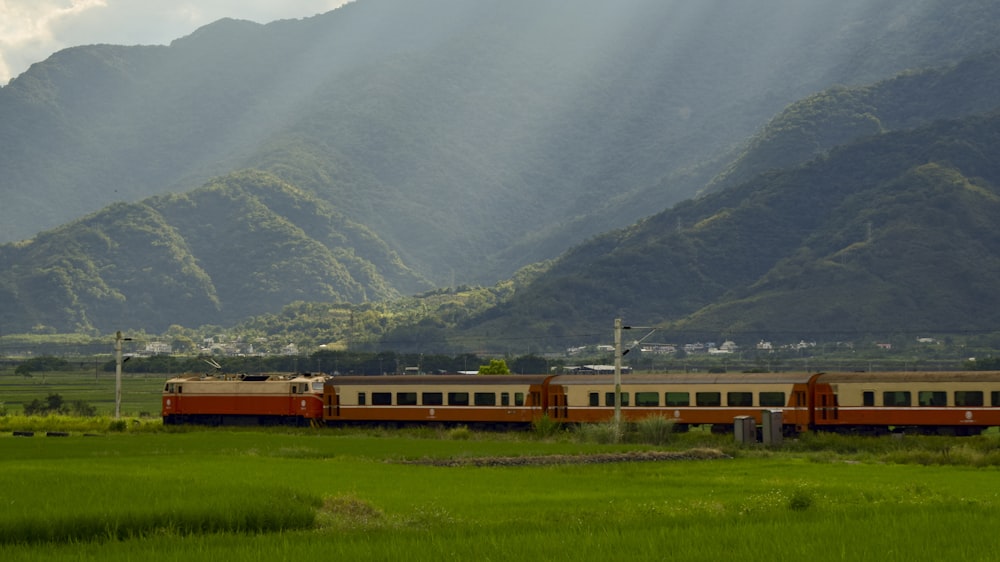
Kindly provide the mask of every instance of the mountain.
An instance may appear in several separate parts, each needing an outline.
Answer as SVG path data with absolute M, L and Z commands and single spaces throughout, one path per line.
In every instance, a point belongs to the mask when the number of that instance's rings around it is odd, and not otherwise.
M 773 119 L 752 140 L 736 159 L 706 187 L 705 191 L 719 190 L 766 170 L 793 167 L 804 163 L 835 147 L 861 137 L 908 129 L 942 120 L 993 111 L 1000 107 L 1000 101 L 995 94 L 1000 88 L 1000 51 L 991 51 L 966 58 L 950 66 L 908 71 L 898 76 L 869 85 L 855 88 L 835 87 L 807 97 L 792 104 Z
M 430 287 L 429 283 L 403 265 L 398 256 L 370 230 L 347 219 L 332 206 L 263 172 L 239 172 L 216 180 L 191 193 L 159 196 L 134 204 L 121 203 L 22 243 L 0 246 L 0 299 L 5 303 L 0 318 L 6 331 L 25 332 L 42 329 L 63 331 L 112 330 L 117 326 L 142 326 L 161 333 L 171 325 L 230 324 L 251 315 L 263 314 L 295 301 L 360 302 L 391 299 Z
M 612 318 L 663 328 L 662 337 L 690 341 L 730 338 L 746 341 L 768 338 L 791 341 L 808 338 L 830 341 L 867 335 L 906 334 L 961 334 L 995 330 L 1000 314 L 987 305 L 1000 287 L 1000 236 L 994 227 L 1000 218 L 1000 168 L 995 157 L 1000 149 L 1000 113 L 938 121 L 920 128 L 868 136 L 836 148 L 802 166 L 768 172 L 734 187 L 684 203 L 628 228 L 608 233 L 573 249 L 509 301 L 460 327 L 461 338 L 518 333 L 518 340 L 533 339 L 536 346 L 557 346 L 607 334 Z
M 724 157 L 787 104 L 833 84 L 866 84 L 906 69 L 950 62 L 1000 46 L 1000 6 L 986 0 L 935 0 L 893 4 L 869 0 L 698 2 L 650 0 L 560 2 L 556 1 L 360 0 L 323 15 L 262 25 L 222 19 L 166 46 L 128 47 L 97 45 L 66 49 L 35 65 L 0 90 L 0 242 L 24 239 L 117 202 L 138 202 L 154 194 L 183 193 L 236 170 L 259 168 L 334 205 L 350 219 L 369 228 L 419 274 L 437 285 L 496 282 L 525 265 L 556 256 L 581 240 L 631 223 L 691 196 L 718 172 Z
M 890 4 L 874 0 L 763 0 L 755 2 L 628 0 L 623 2 L 359 0 L 324 15 L 263 25 L 223 19 L 162 47 L 85 46 L 59 52 L 0 88 L 0 241 L 0 319 L 5 331 L 140 328 L 158 331 L 169 325 L 225 324 L 301 301 L 361 303 L 443 286 L 496 283 L 528 265 L 562 256 L 498 306 L 473 319 L 455 313 L 456 326 L 493 339 L 516 334 L 550 343 L 594 333 L 615 316 L 720 332 L 758 329 L 748 311 L 769 292 L 772 307 L 804 271 L 819 271 L 835 252 L 810 236 L 849 238 L 824 214 L 849 208 L 862 216 L 863 201 L 893 201 L 899 211 L 921 216 L 928 211 L 891 194 L 914 185 L 944 191 L 943 177 L 991 194 L 993 182 L 976 150 L 988 151 L 996 50 L 1000 49 L 1000 5 L 986 0 L 930 0 Z M 902 226 L 873 219 L 848 226 L 877 238 Z M 896 291 L 892 285 L 870 286 L 859 284 L 841 295 L 877 288 L 869 308 L 888 311 L 877 295 Z M 854 329 L 893 317 L 855 314 Z M 924 305 L 915 289 L 900 302 Z M 420 326 L 399 329 L 419 342 Z M 937 285 L 935 290 L 954 294 L 960 287 Z M 976 257 L 992 262 L 989 244 Z M 441 335 L 448 323 L 427 322 Z

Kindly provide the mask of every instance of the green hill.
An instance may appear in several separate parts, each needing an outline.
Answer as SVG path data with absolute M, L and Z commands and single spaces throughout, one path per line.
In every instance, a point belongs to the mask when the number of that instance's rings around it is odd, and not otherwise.
M 764 337 L 833 339 L 868 334 L 913 333 L 953 334 L 995 330 L 1000 316 L 987 305 L 1000 286 L 1000 238 L 993 227 L 1000 218 L 1000 169 L 994 156 L 1000 148 L 1000 116 L 993 114 L 937 123 L 916 130 L 879 135 L 845 145 L 801 167 L 765 174 L 736 187 L 685 203 L 624 230 L 609 233 L 572 250 L 506 304 L 461 329 L 462 334 L 518 334 L 549 346 L 588 334 L 606 332 L 612 318 L 623 317 L 630 323 L 662 326 L 677 338 L 739 338 L 744 341 Z
M 269 175 L 258 172 L 243 172 L 224 177 L 188 194 L 157 197 L 135 204 L 119 204 L 26 242 L 0 247 L 0 261 L 8 265 L 0 274 L 4 302 L 13 303 L 0 312 L 6 332 L 49 330 L 114 330 L 115 326 L 142 327 L 161 332 L 171 325 L 231 324 L 243 318 L 275 310 L 295 301 L 323 301 L 352 303 L 389 299 L 428 288 L 429 284 L 409 269 L 372 231 L 347 219 L 332 206 Z

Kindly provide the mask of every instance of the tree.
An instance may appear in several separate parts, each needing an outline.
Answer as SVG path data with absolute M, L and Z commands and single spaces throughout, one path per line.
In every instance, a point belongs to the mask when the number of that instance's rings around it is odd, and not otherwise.
M 488 365 L 481 365 L 479 369 L 479 374 L 484 375 L 490 375 L 511 374 L 505 360 L 501 359 L 492 359 Z
M 517 357 L 513 360 L 510 366 L 511 371 L 521 374 L 539 374 L 548 372 L 548 361 L 543 357 L 534 354 Z

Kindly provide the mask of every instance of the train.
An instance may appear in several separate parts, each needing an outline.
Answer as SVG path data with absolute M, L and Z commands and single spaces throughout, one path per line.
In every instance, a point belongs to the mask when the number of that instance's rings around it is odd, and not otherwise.
M 617 415 L 626 423 L 657 415 L 672 420 L 676 432 L 707 425 L 714 432 L 733 432 L 735 419 L 749 415 L 760 425 L 765 412 L 781 412 L 782 432 L 787 436 L 815 430 L 876 435 L 898 432 L 968 436 L 1000 425 L 1000 372 L 959 371 L 955 372 L 696 373 L 622 374 L 616 397 L 614 375 L 577 374 L 533 375 L 419 375 L 333 376 L 311 373 L 258 375 L 189 374 L 166 380 L 162 400 L 163 424 L 338 426 L 368 424 L 391 426 L 430 425 L 499 429 L 528 428 L 544 417 L 566 424 L 607 423 Z

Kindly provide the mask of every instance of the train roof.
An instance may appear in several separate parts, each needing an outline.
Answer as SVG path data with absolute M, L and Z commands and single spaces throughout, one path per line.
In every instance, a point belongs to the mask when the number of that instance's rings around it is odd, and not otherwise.
M 262 373 L 256 374 L 234 373 L 186 373 L 167 380 L 172 383 L 195 381 L 237 381 L 254 382 L 304 380 L 324 380 L 329 377 L 324 375 L 305 373 Z
M 838 372 L 824 373 L 817 375 L 816 383 L 853 383 L 867 384 L 894 382 L 928 382 L 966 382 L 970 383 L 981 382 L 1000 382 L 1000 372 L 996 371 L 918 371 L 908 372 Z
M 339 385 L 364 385 L 368 386 L 381 385 L 446 385 L 450 384 L 461 385 L 524 385 L 541 384 L 549 376 L 543 375 L 376 375 L 374 376 L 334 376 L 328 379 L 328 384 Z
M 811 377 L 811 373 L 663 373 L 659 374 L 622 374 L 621 379 L 622 384 L 788 384 L 807 383 Z M 552 383 L 566 385 L 613 384 L 614 375 L 560 375 L 553 378 Z

